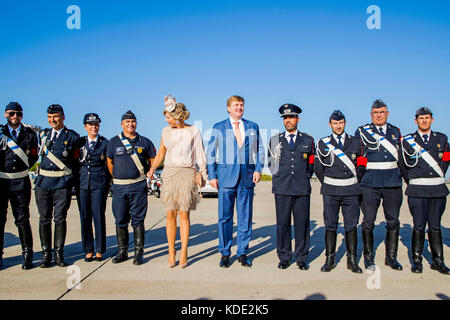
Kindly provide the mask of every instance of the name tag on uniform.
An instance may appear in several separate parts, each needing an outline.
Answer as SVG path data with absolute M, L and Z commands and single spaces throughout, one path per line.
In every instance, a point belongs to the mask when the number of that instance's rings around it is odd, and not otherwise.
M 125 148 L 123 147 L 117 147 L 116 150 L 116 155 L 121 155 L 125 153 Z

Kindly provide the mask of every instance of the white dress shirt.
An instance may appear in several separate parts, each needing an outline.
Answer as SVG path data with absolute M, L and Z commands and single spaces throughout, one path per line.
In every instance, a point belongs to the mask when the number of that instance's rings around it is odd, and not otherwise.
M 11 127 L 8 124 L 9 131 L 11 136 L 13 136 L 13 130 L 16 130 L 16 137 L 18 137 L 22 126 L 21 124 L 18 128 L 15 129 Z
M 291 138 L 293 138 L 293 141 L 295 144 L 298 133 L 298 131 L 297 129 L 294 133 L 290 133 L 286 131 L 285 136 L 285 137 L 288 142 L 289 143 L 290 143 L 290 139 L 291 139 L 290 135 L 293 134 L 295 135 Z
M 342 133 L 341 137 L 341 141 L 343 147 L 345 143 L 346 133 L 344 133 L 346 132 Z M 334 133 L 332 134 L 337 144 L 339 143 L 339 141 L 337 135 Z
M 380 133 L 380 128 L 384 129 L 383 130 L 385 136 L 387 133 L 387 124 L 386 124 L 382 126 L 376 126 L 377 129 Z
M 230 115 L 230 120 L 234 135 L 235 135 L 235 127 L 234 122 L 238 121 L 239 131 L 240 129 L 242 139 L 242 143 L 244 143 L 245 139 L 245 130 L 242 119 L 238 120 L 235 120 L 231 118 L 231 116 Z

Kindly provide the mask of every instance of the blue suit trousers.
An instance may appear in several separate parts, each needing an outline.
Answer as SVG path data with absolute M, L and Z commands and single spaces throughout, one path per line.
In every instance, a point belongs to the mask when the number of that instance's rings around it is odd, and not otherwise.
M 253 207 L 254 187 L 246 188 L 240 176 L 236 186 L 232 188 L 222 188 L 219 183 L 218 200 L 219 211 L 218 216 L 219 238 L 219 252 L 225 256 L 230 256 L 233 237 L 233 216 L 235 203 L 236 203 L 237 219 L 237 256 L 247 255 L 249 250 L 249 244 L 252 233 L 252 215 Z

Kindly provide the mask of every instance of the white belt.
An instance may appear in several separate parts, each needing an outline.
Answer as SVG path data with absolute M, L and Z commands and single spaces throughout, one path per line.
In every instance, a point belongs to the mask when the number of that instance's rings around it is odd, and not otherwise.
M 356 177 L 354 177 L 347 179 L 338 179 L 332 178 L 325 176 L 324 179 L 324 183 L 335 186 L 350 186 L 355 184 L 358 182 Z
M 134 179 L 111 179 L 113 180 L 113 184 L 120 185 L 128 185 L 139 182 L 146 180 L 146 178 L 145 176 L 141 176 L 141 177 Z
M 28 176 L 28 170 L 24 170 L 26 171 L 10 173 L 4 172 L 0 172 L 0 178 L 3 179 L 9 179 L 7 180 L 18 179 L 23 178 Z
M 366 168 L 368 170 L 386 170 L 398 168 L 397 162 L 368 162 Z
M 440 177 L 436 177 L 434 178 L 423 178 L 411 179 L 409 182 L 410 185 L 426 185 L 431 186 L 436 185 L 445 184 L 445 178 Z
M 41 169 L 40 168 L 38 174 L 47 177 L 62 177 L 67 175 L 71 175 L 72 173 L 72 172 L 69 168 L 68 170 L 70 171 L 52 171 Z

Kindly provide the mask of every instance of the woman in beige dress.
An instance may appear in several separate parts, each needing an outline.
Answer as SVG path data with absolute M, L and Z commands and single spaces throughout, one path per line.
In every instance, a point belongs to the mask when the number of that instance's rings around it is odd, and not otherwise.
M 176 259 L 175 242 L 177 230 L 177 216 L 179 213 L 180 221 L 181 254 L 179 263 L 182 268 L 187 267 L 187 251 L 190 227 L 190 211 L 195 210 L 200 198 L 199 187 L 203 187 L 208 179 L 206 168 L 206 157 L 200 132 L 196 127 L 185 123 L 190 114 L 183 103 L 176 103 L 175 97 L 165 96 L 164 114 L 169 125 L 163 129 L 160 148 L 157 154 L 153 165 L 148 174 L 150 178 L 158 166 L 164 161 L 164 169 L 162 175 L 162 184 L 161 197 L 167 213 L 166 232 L 169 250 L 169 256 L 168 263 L 171 268 L 176 265 Z

